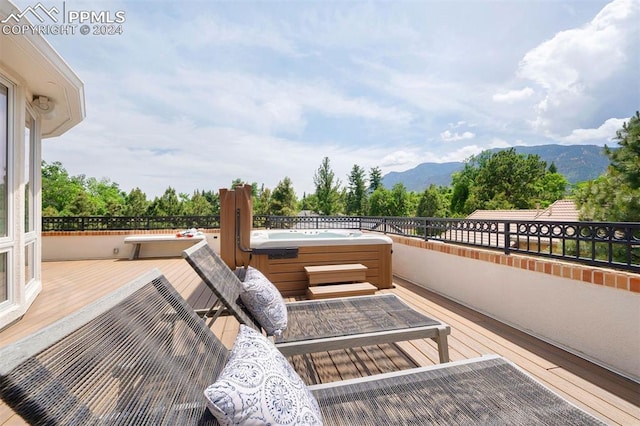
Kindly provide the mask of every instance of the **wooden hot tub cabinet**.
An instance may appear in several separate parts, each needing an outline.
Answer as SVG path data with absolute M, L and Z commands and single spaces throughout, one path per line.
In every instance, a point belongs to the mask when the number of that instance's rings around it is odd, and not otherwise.
M 253 255 L 249 264 L 262 271 L 276 286 L 285 297 L 301 295 L 305 295 L 308 287 L 308 281 L 304 266 L 359 263 L 367 267 L 366 280 L 380 289 L 387 289 L 392 287 L 392 244 L 358 244 L 355 245 L 302 246 L 298 248 L 298 256 L 294 258 L 278 259 L 271 259 L 265 254 Z

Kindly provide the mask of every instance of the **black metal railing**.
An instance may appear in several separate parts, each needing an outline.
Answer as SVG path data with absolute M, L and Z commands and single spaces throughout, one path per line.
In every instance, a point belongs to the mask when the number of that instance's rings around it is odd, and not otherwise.
M 355 229 L 477 247 L 501 251 L 506 254 L 519 253 L 552 258 L 596 266 L 601 266 L 640 272 L 640 223 L 523 221 L 509 220 L 481 220 L 459 219 L 393 217 L 335 216 L 287 216 L 253 215 L 253 228 L 282 229 Z M 43 217 L 43 231 L 133 230 L 202 228 L 215 229 L 220 227 L 220 216 L 170 216 L 166 217 Z
M 339 216 L 283 216 L 261 215 L 254 215 L 253 220 L 253 228 L 281 229 L 361 229 L 361 217 Z
M 199 228 L 214 229 L 220 227 L 220 220 L 219 216 L 161 216 L 151 217 L 86 216 L 82 217 L 42 217 L 42 231 L 87 231 L 110 230 L 142 230 L 165 229 L 180 229 Z
M 640 272 L 640 223 L 620 222 L 573 222 L 498 220 L 480 220 L 458 219 L 385 217 L 373 218 L 362 218 L 361 229 L 369 230 L 404 236 L 418 237 L 423 239 L 500 250 L 506 254 L 519 253 L 554 258 L 596 266 L 610 267 Z

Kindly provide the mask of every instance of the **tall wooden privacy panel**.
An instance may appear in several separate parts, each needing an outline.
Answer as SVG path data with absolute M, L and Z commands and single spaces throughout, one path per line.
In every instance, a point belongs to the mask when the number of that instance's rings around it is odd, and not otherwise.
M 219 190 L 220 200 L 220 254 L 225 263 L 232 269 L 243 266 L 248 266 L 250 259 L 250 237 L 253 219 L 251 185 L 240 185 L 231 190 L 224 188 Z

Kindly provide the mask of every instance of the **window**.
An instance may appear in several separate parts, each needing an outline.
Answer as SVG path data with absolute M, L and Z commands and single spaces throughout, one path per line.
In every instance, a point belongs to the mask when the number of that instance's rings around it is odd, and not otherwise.
M 8 301 L 8 282 L 7 259 L 7 253 L 0 253 L 0 302 Z
M 35 242 L 32 242 L 25 245 L 25 283 L 28 284 L 35 279 L 35 246 L 36 248 Z
M 8 172 L 7 168 L 8 164 L 8 135 L 9 113 L 9 92 L 6 86 L 0 84 L 0 237 L 6 237 L 8 234 L 8 221 L 9 217 L 8 210 Z M 0 303 L 7 301 L 9 296 L 8 289 L 7 252 L 0 253 Z
M 23 169 L 24 197 L 24 213 L 25 251 L 24 255 L 25 283 L 27 286 L 36 279 L 35 256 L 36 249 L 35 220 L 35 211 L 36 205 L 35 195 L 36 190 L 35 186 L 37 182 L 34 173 L 38 169 L 35 159 L 37 137 L 36 121 L 28 109 L 25 113 L 26 120 L 25 125 L 24 146 Z
M 8 236 L 8 198 L 9 194 L 8 181 L 8 135 L 9 113 L 9 92 L 6 86 L 0 84 L 0 237 L 4 237 Z
M 35 140 L 35 118 L 26 110 L 25 136 L 24 145 L 24 171 L 25 199 L 25 212 L 24 231 L 28 233 L 35 231 L 34 220 L 34 210 L 35 206 L 34 191 L 34 187 L 35 181 L 33 173 L 36 168 L 34 162 Z

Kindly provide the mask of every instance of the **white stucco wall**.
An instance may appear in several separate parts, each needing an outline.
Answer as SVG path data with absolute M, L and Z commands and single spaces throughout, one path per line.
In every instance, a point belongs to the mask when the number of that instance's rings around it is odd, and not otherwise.
M 125 244 L 124 240 L 127 235 L 88 235 L 68 236 L 44 235 L 42 246 L 42 261 L 49 261 L 104 259 L 116 258 L 121 259 L 128 259 L 133 249 L 133 244 Z M 181 256 L 181 251 L 193 244 L 193 240 L 165 243 L 147 243 L 142 245 L 140 252 L 140 258 Z M 206 233 L 206 237 L 208 242 L 215 251 L 219 252 L 219 234 Z
M 552 275 L 472 259 L 397 243 L 394 243 L 393 268 L 395 275 L 438 293 L 521 330 L 640 382 L 640 294 L 619 289 L 577 281 Z

